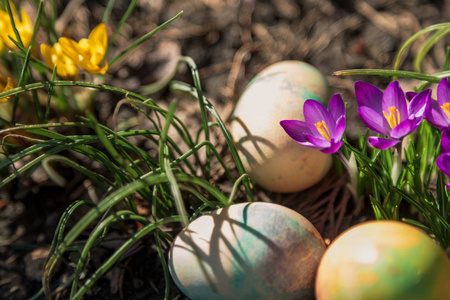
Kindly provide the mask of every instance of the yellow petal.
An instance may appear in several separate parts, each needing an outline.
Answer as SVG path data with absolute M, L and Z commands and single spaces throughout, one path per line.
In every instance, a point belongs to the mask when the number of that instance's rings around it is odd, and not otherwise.
M 52 46 L 45 44 L 41 44 L 40 47 L 41 53 L 44 59 L 48 66 L 53 67 L 54 67 L 54 64 L 52 60 Z
M 33 31 L 33 26 L 27 13 L 21 8 L 21 15 L 20 17 L 12 5 L 12 12 L 15 26 L 19 32 L 21 40 L 25 47 L 28 47 L 30 42 Z M 19 40 L 13 28 L 11 20 L 8 13 L 4 11 L 1 11 L 0 16 L 1 21 L 0 28 L 0 36 L 2 37 L 3 41 L 9 48 L 13 49 L 17 48 L 15 44 L 9 37 L 9 36 L 16 41 Z
M 78 43 L 71 39 L 63 37 L 59 38 L 59 43 L 64 54 L 71 58 L 76 65 L 89 72 L 95 74 L 104 74 L 108 68 L 108 64 L 105 62 L 103 66 L 99 66 L 104 60 L 107 44 L 107 38 L 106 25 L 102 22 L 91 32 L 88 39 L 81 39 Z
M 80 67 L 89 72 L 93 74 L 105 74 L 109 67 L 108 63 L 105 60 L 105 63 L 103 67 L 100 67 L 99 65 L 91 63 L 92 62 L 87 61 L 83 61 L 83 64 L 80 64 Z
M 22 20 L 20 23 L 20 29 L 18 28 L 19 31 L 23 42 L 25 47 L 28 47 L 31 41 L 31 38 L 34 30 L 33 25 L 28 15 L 25 11 L 26 10 L 21 9 L 21 14 Z
M 12 80 L 8 77 L 6 81 L 6 83 L 5 87 L 2 88 L 1 92 L 4 92 L 13 89 L 14 87 L 12 83 Z M 0 98 L 0 103 L 3 102 L 5 102 L 11 99 L 12 99 L 13 96 L 11 95 L 6 97 Z
M 86 59 L 90 59 L 90 58 L 92 55 L 93 48 L 97 46 L 98 48 L 98 44 L 93 42 L 88 39 L 81 39 L 78 43 L 77 48 L 79 55 L 80 55 Z
M 105 50 L 103 51 L 106 52 L 107 44 L 107 32 L 105 23 L 101 23 L 95 27 L 92 31 L 89 36 L 89 40 L 93 41 L 97 43 L 100 43 L 101 47 Z
M 56 71 L 59 76 L 66 79 L 74 79 L 78 77 L 78 70 L 77 65 L 70 57 L 66 55 L 60 43 L 56 43 L 52 46 L 50 46 L 45 44 L 41 44 L 41 52 L 47 64 L 52 68 L 56 67 Z
M 80 59 L 80 54 L 78 50 L 78 44 L 73 40 L 69 38 L 63 37 L 61 37 L 58 42 L 61 46 L 63 52 L 69 57 L 77 64 L 79 63 Z

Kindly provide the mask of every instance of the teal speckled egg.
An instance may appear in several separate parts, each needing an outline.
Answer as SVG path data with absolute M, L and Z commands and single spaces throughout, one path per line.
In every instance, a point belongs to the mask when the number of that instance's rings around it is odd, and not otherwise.
M 313 99 L 327 105 L 329 98 L 329 91 L 327 81 L 320 71 L 311 65 L 300 61 L 282 61 L 269 66 L 260 72 L 249 84 L 240 98 L 234 110 L 230 128 L 236 147 L 245 169 L 255 183 L 270 191 L 284 193 L 298 192 L 308 188 L 319 182 L 328 172 L 332 164 L 332 156 L 299 144 L 288 135 L 280 125 L 281 120 L 300 120 L 304 122 L 303 105 L 306 100 Z
M 175 239 L 169 254 L 169 267 L 172 277 L 179 288 L 191 299 L 241 299 L 245 300 L 268 299 L 313 299 L 315 274 L 320 259 L 325 249 L 325 245 L 319 233 L 309 221 L 297 212 L 280 205 L 262 202 L 236 204 L 199 217 L 189 224 Z

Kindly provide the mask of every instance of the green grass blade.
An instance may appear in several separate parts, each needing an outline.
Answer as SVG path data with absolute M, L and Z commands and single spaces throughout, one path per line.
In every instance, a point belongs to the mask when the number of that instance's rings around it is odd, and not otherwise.
M 109 216 L 104 220 L 93 230 L 88 239 L 85 243 L 78 262 L 77 267 L 74 274 L 74 279 L 72 283 L 71 295 L 70 299 L 73 299 L 74 295 L 76 294 L 80 275 L 83 270 L 88 262 L 89 252 L 95 245 L 97 241 L 99 236 L 103 234 L 113 223 L 124 220 L 133 220 L 137 221 L 141 223 L 145 226 L 150 224 L 149 220 L 142 216 L 137 215 L 131 211 L 124 210 L 113 213 L 115 214 Z
M 175 178 L 171 168 L 170 163 L 168 156 L 168 148 L 166 144 L 168 130 L 170 126 L 176 107 L 176 101 L 172 101 L 170 105 L 166 118 L 166 122 L 161 133 L 159 148 L 159 153 L 161 170 L 166 173 L 169 182 L 172 195 L 174 197 L 176 208 L 180 216 L 183 227 L 186 227 L 188 224 L 188 218 L 187 214 L 178 184 L 177 180 Z
M 145 41 L 152 36 L 157 32 L 172 22 L 179 17 L 182 13 L 182 11 L 179 13 L 174 17 L 165 22 L 164 23 L 145 35 L 138 39 L 127 47 L 127 48 L 122 51 L 115 57 L 110 61 L 110 67 L 111 67 L 121 58 L 127 53 Z
M 100 267 L 96 271 L 85 283 L 78 291 L 73 297 L 72 300 L 76 300 L 81 298 L 92 285 L 104 274 L 110 269 L 117 260 L 121 257 L 135 244 L 145 236 L 151 232 L 155 230 L 160 226 L 169 223 L 180 222 L 180 216 L 172 216 L 170 217 L 159 220 L 144 227 L 138 232 L 136 233 L 128 240 Z
M 76 209 L 83 205 L 95 206 L 95 204 L 89 201 L 83 201 L 79 200 L 70 204 L 66 209 L 60 219 L 55 232 L 52 243 L 50 247 L 48 255 L 45 262 L 42 277 L 42 281 L 44 293 L 48 296 L 51 294 L 50 284 L 51 279 L 56 263 L 52 258 L 54 254 L 57 247 L 59 246 L 63 239 L 63 237 L 68 220 Z
M 109 0 L 106 7 L 102 18 L 102 22 L 104 23 L 108 23 L 113 9 L 114 8 L 115 0 Z M 109 49 L 112 43 L 109 46 L 108 44 L 108 49 Z M 120 31 L 120 29 L 115 30 L 118 31 Z M 120 23 L 119 24 L 120 26 Z
M 227 144 L 240 175 L 246 174 L 244 167 L 236 149 L 231 135 L 225 125 L 220 116 L 211 103 L 205 98 L 204 99 L 207 108 L 216 120 L 225 138 Z M 174 91 L 179 91 L 187 93 L 196 98 L 196 93 L 195 89 L 191 86 L 185 83 L 177 81 L 171 81 L 170 88 Z M 253 196 L 250 185 L 250 180 L 244 180 L 243 182 L 246 192 L 248 202 L 253 202 Z
M 426 42 L 421 48 L 417 55 L 415 57 L 413 63 L 413 67 L 415 71 L 420 73 L 421 71 L 421 65 L 424 59 L 432 47 L 440 40 L 450 33 L 450 26 L 444 28 L 439 30 L 429 37 Z
M 10 36 L 8 36 L 18 47 L 21 51 L 25 52 L 26 51 L 22 40 L 19 32 L 15 24 L 14 16 L 12 10 L 11 5 L 9 1 L 4 1 L 6 8 L 7 14 L 8 12 L 9 17 L 13 30 L 15 34 L 16 39 Z
M 208 141 L 210 140 L 208 122 L 205 109 L 205 103 L 199 76 L 197 67 L 195 61 L 190 57 L 185 56 L 181 58 L 190 68 L 193 79 L 196 92 L 196 97 L 198 100 L 201 114 L 203 131 L 205 140 Z M 204 175 L 207 181 L 210 179 L 210 152 L 209 148 L 206 148 L 206 159 L 204 171 Z
M 122 28 L 128 19 L 135 7 L 137 2 L 137 0 L 132 0 L 129 5 L 118 24 L 116 29 L 109 43 L 107 49 L 108 49 L 107 53 L 110 50 L 116 39 Z M 108 20 L 113 7 L 115 1 L 113 0 L 114 1 L 109 0 L 108 3 L 107 7 L 103 16 L 102 21 L 106 23 Z
M 419 31 L 409 38 L 402 46 L 399 50 L 394 61 L 394 65 L 393 69 L 398 71 L 401 63 L 401 59 L 404 53 L 409 46 L 421 36 L 427 33 L 449 27 L 450 23 L 441 23 L 439 24 L 435 24 L 427 27 Z M 392 80 L 396 80 L 395 76 Z
M 68 158 L 64 156 L 58 155 L 53 155 L 48 157 L 47 157 L 42 160 L 42 166 L 49 176 L 51 178 L 55 181 L 61 183 L 60 186 L 64 186 L 63 181 L 59 179 L 60 175 L 56 173 L 56 171 L 52 168 L 50 164 L 54 162 L 58 162 L 63 163 L 73 168 L 92 180 L 105 194 L 107 190 L 104 186 L 105 184 L 116 189 L 118 187 L 108 179 L 102 175 L 88 169 L 76 163 Z
M 375 69 L 354 69 L 350 70 L 342 70 L 334 72 L 333 75 L 337 76 L 350 75 L 367 75 L 386 76 L 401 77 L 420 80 L 430 82 L 437 83 L 441 80 L 439 77 L 416 72 L 408 71 L 391 70 Z
M 163 268 L 165 284 L 165 298 L 163 299 L 169 299 L 170 291 L 170 282 L 171 282 L 169 270 L 168 265 L 166 261 L 165 255 L 164 255 L 160 239 L 160 235 L 159 230 L 155 230 L 155 240 L 159 257 Z

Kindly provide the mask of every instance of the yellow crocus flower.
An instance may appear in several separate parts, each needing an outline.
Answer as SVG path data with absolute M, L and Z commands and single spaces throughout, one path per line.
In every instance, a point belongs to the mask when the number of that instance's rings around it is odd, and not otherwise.
M 102 66 L 100 66 L 105 57 L 107 46 L 107 33 L 105 23 L 101 23 L 94 28 L 87 39 L 81 39 L 78 43 L 70 38 L 62 37 L 58 40 L 64 53 L 69 57 L 80 67 L 93 74 L 105 74 L 108 69 L 108 64 L 106 60 Z
M 12 5 L 12 12 L 15 26 L 20 34 L 21 39 L 25 48 L 29 46 L 33 32 L 33 25 L 27 13 L 21 8 L 21 15 L 20 17 Z M 10 37 L 17 41 L 19 40 L 15 33 L 12 24 L 9 14 L 6 11 L 0 10 L 0 36 L 2 41 L 0 51 L 4 50 L 4 45 L 11 49 L 17 50 L 17 48 L 13 41 L 8 37 Z
M 5 76 L 0 75 L 0 93 L 13 89 L 14 87 L 12 83 L 12 81 L 9 77 L 7 78 L 3 77 Z M 0 99 L 0 103 L 3 102 L 5 102 L 11 99 L 12 97 L 13 96 L 9 96 L 1 98 Z
M 75 80 L 78 76 L 78 69 L 76 63 L 68 56 L 64 52 L 60 43 L 56 43 L 52 46 L 45 44 L 41 44 L 40 49 L 46 63 L 52 68 L 57 67 L 56 73 L 62 78 Z

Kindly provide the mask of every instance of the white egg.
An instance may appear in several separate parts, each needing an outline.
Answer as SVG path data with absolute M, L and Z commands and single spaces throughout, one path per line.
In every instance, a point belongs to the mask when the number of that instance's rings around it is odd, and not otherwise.
M 299 144 L 289 137 L 279 123 L 283 120 L 299 120 L 304 121 L 303 110 L 303 104 L 308 99 L 313 99 L 327 105 L 329 94 L 327 82 L 323 75 L 314 67 L 306 63 L 298 61 L 283 61 L 270 66 L 259 73 L 250 83 L 240 98 L 234 111 L 230 129 L 241 159 L 245 169 L 256 183 L 270 191 L 285 193 L 296 192 L 309 188 L 320 181 L 328 172 L 332 164 L 331 156 Z

